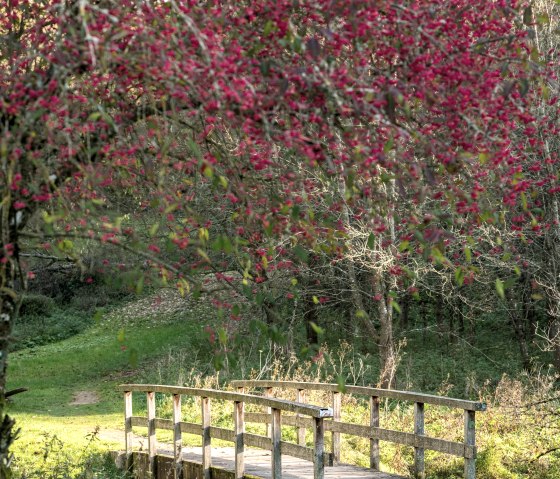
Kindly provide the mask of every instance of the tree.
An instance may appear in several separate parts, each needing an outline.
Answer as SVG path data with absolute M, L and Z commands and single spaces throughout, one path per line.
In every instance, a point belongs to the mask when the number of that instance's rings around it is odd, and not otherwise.
M 13 281 L 26 275 L 20 260 L 20 248 L 32 244 L 73 256 L 76 238 L 94 240 L 136 254 L 156 269 L 161 280 L 175 283 L 183 290 L 202 288 L 199 273 L 211 271 L 231 285 L 223 271 L 235 264 L 244 277 L 239 292 L 267 308 L 261 289 L 273 271 L 286 270 L 289 281 L 315 252 L 347 267 L 355 312 L 375 331 L 375 317 L 381 321 L 382 361 L 390 363 L 393 339 L 391 313 L 397 289 L 406 287 L 405 263 L 414 257 L 465 273 L 471 266 L 455 265 L 444 256 L 453 239 L 469 237 L 481 225 L 501 221 L 495 198 L 502 197 L 506 209 L 524 208 L 528 189 L 551 186 L 557 179 L 550 177 L 541 185 L 526 173 L 536 141 L 536 120 L 529 107 L 544 94 L 543 80 L 549 73 L 520 23 L 529 12 L 515 1 L 383 2 L 309 1 L 256 1 L 222 5 L 218 2 L 68 1 L 9 0 L 2 11 L 0 72 L 2 141 L 0 155 L 2 258 L 0 262 L 0 400 L 4 395 L 9 339 L 19 300 Z M 376 316 L 360 307 L 371 294 L 379 302 Z M 9 417 L 5 415 L 3 438 L 10 435 Z M 146 232 L 136 218 L 151 218 Z M 361 275 L 367 278 L 368 288 L 357 287 Z M 551 107 L 557 95 L 549 90 Z M 4 464 L 9 452 L 0 450 Z M 386 267 L 379 268 L 382 254 Z

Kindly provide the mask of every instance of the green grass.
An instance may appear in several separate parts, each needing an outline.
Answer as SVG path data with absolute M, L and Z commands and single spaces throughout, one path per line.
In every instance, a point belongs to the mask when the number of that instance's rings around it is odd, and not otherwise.
M 16 418 L 22 431 L 14 449 L 16 456 L 16 472 L 23 475 L 42 466 L 45 447 L 54 436 L 64 442 L 66 452 L 79 457 L 89 440 L 85 437 L 96 429 L 122 429 L 123 399 L 115 388 L 117 384 L 144 380 L 149 374 L 154 372 L 154 364 L 162 357 L 169 356 L 173 351 L 198 349 L 200 344 L 204 342 L 203 324 L 196 319 L 188 316 L 177 316 L 138 322 L 142 325 L 138 327 L 130 321 L 124 325 L 118 321 L 101 322 L 81 333 L 62 341 L 14 352 L 10 355 L 8 388 L 27 387 L 30 391 L 14 396 L 8 412 Z M 96 404 L 70 405 L 74 394 L 80 391 L 91 391 L 97 393 L 100 401 Z M 101 441 L 94 441 L 94 445 L 88 446 L 92 451 L 118 447 L 122 447 L 122 443 L 108 443 L 95 445 Z

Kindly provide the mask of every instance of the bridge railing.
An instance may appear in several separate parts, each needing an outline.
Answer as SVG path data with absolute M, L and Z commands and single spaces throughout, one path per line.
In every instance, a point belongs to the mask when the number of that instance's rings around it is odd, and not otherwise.
M 231 381 L 232 387 L 250 389 L 263 388 L 265 396 L 271 396 L 274 388 L 296 390 L 296 400 L 301 403 L 305 402 L 305 391 L 316 391 L 331 392 L 333 419 L 324 423 L 325 430 L 332 432 L 332 454 L 335 462 L 340 462 L 340 447 L 341 433 L 370 439 L 370 469 L 379 470 L 380 461 L 379 440 L 386 441 L 414 447 L 414 470 L 417 478 L 425 478 L 425 467 L 424 454 L 425 450 L 432 450 L 464 458 L 464 479 L 475 479 L 476 468 L 475 463 L 476 456 L 475 433 L 475 412 L 487 410 L 485 403 L 417 393 L 413 392 L 356 386 L 346 386 L 343 393 L 369 397 L 370 411 L 369 426 L 343 422 L 341 420 L 342 393 L 338 384 L 311 383 L 287 381 L 257 380 Z M 425 404 L 455 408 L 464 410 L 464 442 L 456 442 L 425 436 Z M 382 398 L 414 402 L 414 432 L 412 433 L 380 428 L 380 402 Z M 305 430 L 312 425 L 306 418 L 293 417 L 283 423 L 296 426 L 298 430 L 298 444 L 305 445 Z M 253 413 L 247 415 L 246 421 L 270 423 L 270 413 L 264 414 Z
M 265 397 L 237 392 L 159 385 L 129 384 L 117 386 L 124 393 L 125 409 L 125 447 L 127 464 L 131 463 L 133 427 L 148 427 L 148 454 L 150 471 L 154 472 L 157 449 L 156 429 L 173 430 L 173 441 L 175 472 L 175 477 L 180 477 L 182 465 L 182 433 L 197 434 L 202 436 L 202 466 L 204 479 L 210 479 L 212 459 L 211 450 L 211 439 L 214 438 L 235 443 L 235 478 L 243 478 L 245 474 L 244 453 L 245 446 L 256 447 L 271 451 L 271 467 L 273 479 L 282 479 L 281 455 L 285 454 L 313 462 L 314 479 L 323 479 L 325 462 L 333 462 L 324 450 L 324 419 L 332 417 L 332 409 L 297 402 Z M 312 428 L 314 436 L 314 448 L 309 448 L 304 445 L 281 441 L 282 412 L 287 412 L 307 418 L 306 426 Z M 267 420 L 270 425 L 269 437 L 245 432 L 246 415 L 245 410 L 246 403 L 270 409 L 270 414 Z M 211 426 L 211 400 L 231 401 L 233 408 L 234 430 Z M 201 397 L 201 423 L 183 422 L 181 414 L 181 396 Z M 156 409 L 155 392 L 172 395 L 173 411 L 172 420 L 156 418 Z M 145 393 L 147 400 L 147 416 L 134 416 L 132 408 L 132 393 Z

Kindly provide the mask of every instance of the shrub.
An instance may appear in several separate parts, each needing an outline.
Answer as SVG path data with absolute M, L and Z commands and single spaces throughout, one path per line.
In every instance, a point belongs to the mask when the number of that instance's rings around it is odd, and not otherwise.
M 20 308 L 20 317 L 37 316 L 50 316 L 55 308 L 55 302 L 53 298 L 40 294 L 27 294 L 23 296 Z

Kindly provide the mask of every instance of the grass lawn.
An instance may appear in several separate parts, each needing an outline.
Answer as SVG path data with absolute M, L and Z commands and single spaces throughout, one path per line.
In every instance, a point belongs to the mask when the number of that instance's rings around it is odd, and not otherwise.
M 112 323 L 101 323 L 82 333 L 60 342 L 14 352 L 10 357 L 8 381 L 8 388 L 27 387 L 29 391 L 14 396 L 9 413 L 15 417 L 21 430 L 20 438 L 15 443 L 16 472 L 21 475 L 44 463 L 46 450 L 50 448 L 54 454 L 61 440 L 65 445 L 64 451 L 75 458 L 79 456 L 88 443 L 88 436 L 99 427 L 100 440 L 96 440 L 88 447 L 89 451 L 123 448 L 124 438 L 114 434 L 115 429 L 123 429 L 123 416 L 124 408 L 122 396 L 115 390 L 115 386 L 122 383 L 138 382 L 153 365 L 153 360 L 179 349 L 184 349 L 201 341 L 203 324 L 192 321 L 175 319 L 163 323 L 153 320 L 137 328 L 130 325 L 124 330 Z M 75 399 L 77 393 L 86 391 L 97 398 L 97 402 L 90 404 L 71 404 Z M 113 438 L 103 439 L 106 430 L 113 431 Z

